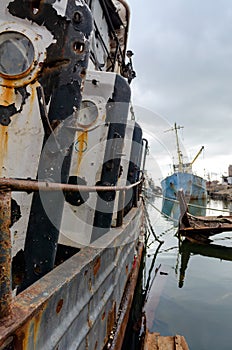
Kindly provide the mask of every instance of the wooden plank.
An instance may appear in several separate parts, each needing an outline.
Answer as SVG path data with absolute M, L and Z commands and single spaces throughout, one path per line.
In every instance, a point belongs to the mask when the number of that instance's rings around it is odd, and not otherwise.
M 175 350 L 189 350 L 188 344 L 187 343 L 184 337 L 180 335 L 176 335 L 175 338 L 175 346 L 176 346 Z
M 178 197 L 180 204 L 179 230 L 180 234 L 191 240 L 201 241 L 206 243 L 211 241 L 207 238 L 213 235 L 221 233 L 225 231 L 232 231 L 232 216 L 221 216 L 223 215 L 215 216 L 195 216 L 191 215 L 188 211 L 187 205 L 184 194 L 181 189 L 178 193 Z
M 184 227 L 190 227 L 190 225 L 189 220 L 187 215 L 188 209 L 187 203 L 185 198 L 183 190 L 179 190 L 177 194 L 177 197 L 179 201 L 180 209 L 180 215 L 179 224 L 181 229 L 182 225 Z
M 189 350 L 188 344 L 187 343 L 184 337 L 180 335 L 170 336 L 161 336 L 160 333 L 150 333 L 147 331 L 146 333 L 144 345 L 144 350 Z

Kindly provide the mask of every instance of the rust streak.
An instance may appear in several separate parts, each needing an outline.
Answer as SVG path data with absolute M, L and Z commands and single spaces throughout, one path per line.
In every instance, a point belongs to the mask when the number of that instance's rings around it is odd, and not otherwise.
M 0 125 L 0 176 L 2 176 L 2 169 L 5 164 L 4 163 L 5 156 L 7 155 L 8 146 L 7 148 L 8 142 L 8 128 L 9 127 Z M 10 104 L 14 103 L 15 94 L 14 89 L 1 86 L 0 94 L 1 98 L 1 105 L 6 106 L 10 105 Z
M 58 303 L 57 302 L 56 313 L 58 314 L 61 310 L 63 306 L 63 299 L 60 299 Z
M 112 350 L 121 349 L 127 325 L 128 324 L 129 314 L 131 307 L 138 276 L 140 264 L 141 264 L 142 255 L 143 249 L 143 243 L 139 243 L 138 248 L 138 256 L 135 267 L 131 272 L 128 279 L 127 284 L 120 307 L 120 313 L 118 316 L 117 321 L 117 325 L 113 341 L 112 341 L 110 349 Z
M 93 271 L 94 275 L 95 276 L 96 276 L 98 271 L 99 271 L 101 263 L 101 259 L 102 258 L 98 257 L 95 262 L 94 265 Z
M 8 126 L 4 126 L 0 125 L 0 176 L 2 176 L 2 170 L 5 165 L 4 162 L 4 160 L 7 154 L 8 148 Z
M 28 318 L 26 322 L 19 327 L 15 333 L 14 348 L 17 350 L 29 349 L 29 345 L 31 344 L 31 341 L 33 341 L 33 348 L 36 349 L 38 345 L 39 336 L 41 335 L 40 330 L 41 322 L 44 316 L 44 311 L 46 308 L 46 303 L 42 305 L 41 305 L 37 311 L 35 315 L 34 313 L 30 315 L 29 316 L 30 310 L 27 308 L 21 308 L 20 311 L 26 314 L 28 314 Z
M 41 312 L 37 315 L 36 315 L 33 321 L 34 321 L 34 345 L 36 349 L 36 345 L 38 341 L 39 332 L 41 321 L 42 312 Z
M 31 95 L 29 100 L 30 102 L 30 108 L 28 116 L 29 116 L 29 117 L 33 115 L 33 110 L 35 106 L 36 89 L 36 87 L 40 85 L 38 84 L 36 84 L 32 86 L 31 85 L 30 94 Z
M 0 269 L 0 283 L 1 287 L 0 292 L 0 319 L 10 314 L 12 297 L 11 290 L 11 236 L 10 232 L 11 210 L 11 191 L 0 191 L 0 260 L 1 264 Z
M 80 165 L 83 157 L 84 152 L 86 151 L 88 139 L 88 135 L 87 131 L 82 131 L 84 132 L 78 132 L 78 136 L 77 141 L 78 141 L 77 148 L 78 155 L 77 160 L 77 175 L 79 172 Z
M 20 328 L 18 332 L 17 330 L 15 333 L 14 348 L 17 350 L 21 350 L 29 348 L 28 347 L 29 341 L 30 327 L 30 323 L 27 323 L 24 328 L 23 331 Z
M 109 338 L 111 332 L 115 324 L 116 318 L 116 302 L 114 301 L 113 300 L 112 307 L 108 313 L 107 324 L 107 338 Z

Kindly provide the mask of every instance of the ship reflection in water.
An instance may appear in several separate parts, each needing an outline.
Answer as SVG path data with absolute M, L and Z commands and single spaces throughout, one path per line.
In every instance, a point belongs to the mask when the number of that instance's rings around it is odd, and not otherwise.
M 164 216 L 169 218 L 173 220 L 175 226 L 178 226 L 178 224 L 180 213 L 180 209 L 179 202 L 175 200 L 169 199 L 163 199 L 162 203 L 162 207 L 161 211 L 164 215 Z M 207 201 L 206 199 L 202 199 L 200 200 L 190 200 L 188 203 L 188 209 L 189 213 L 195 216 L 205 216 L 206 214 L 206 209 Z
M 232 232 L 224 232 L 213 236 L 213 242 L 209 244 L 194 243 L 187 240 L 179 241 L 177 233 L 177 229 L 179 214 L 179 206 L 176 201 L 166 200 L 155 198 L 154 202 L 149 201 L 147 208 L 153 229 L 158 238 L 164 241 L 162 245 L 151 234 L 146 247 L 143 266 L 140 277 L 140 282 L 137 287 L 123 350 L 140 350 L 145 331 L 157 332 L 164 336 L 179 334 L 184 335 L 190 350 L 231 350 L 231 330 L 232 296 L 231 290 L 232 280 L 231 274 L 232 264 Z M 229 203 L 224 203 L 220 201 L 208 200 L 207 207 L 205 202 L 194 201 L 189 203 L 189 212 L 194 216 L 217 215 L 225 215 L 225 211 L 230 211 Z M 157 220 L 157 213 L 156 208 L 162 212 Z M 214 208 L 216 211 L 208 208 Z
M 232 261 L 232 248 L 220 245 L 212 244 L 201 244 L 190 242 L 189 240 L 185 239 L 180 245 L 180 249 L 179 251 L 181 255 L 181 263 L 179 279 L 179 287 L 182 288 L 184 284 L 184 281 L 190 257 L 190 256 L 195 255 L 199 255 L 212 258 L 216 258 L 221 260 Z

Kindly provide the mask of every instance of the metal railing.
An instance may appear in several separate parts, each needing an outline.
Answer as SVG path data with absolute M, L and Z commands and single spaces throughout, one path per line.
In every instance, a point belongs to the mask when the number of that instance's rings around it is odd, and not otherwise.
M 41 191 L 52 192 L 56 191 L 73 192 L 90 192 L 113 191 L 120 191 L 119 200 L 119 209 L 117 213 L 116 226 L 119 227 L 123 224 L 125 197 L 125 192 L 133 188 L 135 188 L 136 199 L 133 200 L 133 205 L 137 206 L 138 195 L 143 181 L 143 175 L 140 180 L 132 184 L 125 186 L 93 186 L 77 185 L 58 183 L 52 183 L 45 181 L 37 181 L 20 179 L 6 178 L 0 178 L 0 319 L 10 314 L 10 307 L 12 299 L 11 274 L 11 234 L 10 230 L 11 220 L 11 192 L 15 191 L 36 192 Z

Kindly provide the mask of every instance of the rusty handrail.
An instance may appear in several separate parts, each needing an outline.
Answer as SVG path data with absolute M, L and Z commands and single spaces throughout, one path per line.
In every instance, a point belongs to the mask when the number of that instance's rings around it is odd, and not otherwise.
M 28 192 L 43 191 L 63 191 L 78 192 L 76 191 L 84 192 L 107 191 L 120 191 L 120 204 L 123 208 L 125 199 L 125 191 L 129 190 L 134 187 L 139 185 L 142 181 L 142 179 L 132 184 L 125 186 L 96 186 L 76 185 L 70 184 L 54 183 L 43 181 L 6 178 L 0 178 L 0 261 L 1 269 L 0 280 L 1 284 L 0 293 L 0 319 L 10 314 L 10 306 L 12 298 L 11 279 L 11 236 L 10 232 L 11 210 L 11 192 L 16 191 L 24 191 Z M 122 225 L 124 209 L 118 211 L 117 222 L 117 227 Z
M 127 191 L 134 187 L 138 185 L 142 182 L 142 179 L 132 184 L 124 186 L 94 186 L 78 185 L 58 183 L 54 183 L 45 181 L 29 180 L 18 179 L 8 178 L 0 178 L 0 191 L 5 188 L 9 188 L 13 191 L 65 191 L 76 192 L 80 191 L 83 192 L 118 191 Z
M 12 298 L 11 283 L 11 235 L 10 231 L 11 213 L 11 192 L 7 190 L 5 191 L 0 191 L 0 318 L 8 315 L 10 311 L 10 306 Z

